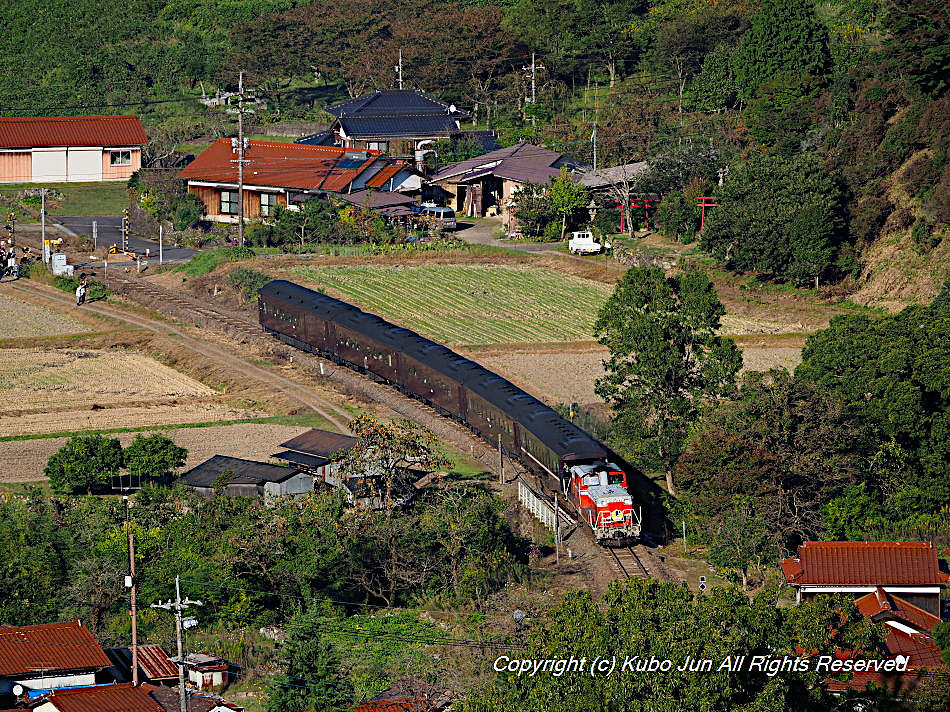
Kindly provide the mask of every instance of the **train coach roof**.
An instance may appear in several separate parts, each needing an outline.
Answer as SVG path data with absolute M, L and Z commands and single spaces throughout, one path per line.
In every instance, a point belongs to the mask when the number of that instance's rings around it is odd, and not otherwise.
M 519 422 L 541 442 L 552 449 L 559 457 L 577 460 L 603 458 L 608 456 L 603 445 L 540 401 L 497 374 L 447 348 L 408 329 L 395 325 L 345 302 L 285 280 L 273 280 L 259 290 L 260 294 L 305 307 L 354 331 L 391 347 L 427 365 L 439 373 L 461 384 Z

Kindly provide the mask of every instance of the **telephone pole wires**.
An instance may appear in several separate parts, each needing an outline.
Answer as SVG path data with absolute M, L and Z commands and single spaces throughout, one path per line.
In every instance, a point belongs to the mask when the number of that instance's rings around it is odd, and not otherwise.
M 237 110 L 229 110 L 228 113 L 236 113 L 238 117 L 238 139 L 232 139 L 232 151 L 238 153 L 238 158 L 230 162 L 237 163 L 238 171 L 238 230 L 239 244 L 243 247 L 245 243 L 244 232 L 244 165 L 249 162 L 244 158 L 248 147 L 248 141 L 244 138 L 243 117 L 244 113 L 255 113 L 244 108 L 245 94 L 243 80 L 243 71 L 239 73 L 238 106 Z
M 523 66 L 523 71 L 530 71 L 531 93 L 530 102 L 532 105 L 536 103 L 536 78 L 537 72 L 545 69 L 544 65 L 537 64 L 536 59 L 536 53 L 532 51 L 531 64 L 530 68 L 526 66 Z M 532 125 L 536 125 L 536 116 L 531 116 Z
M 174 601 L 170 599 L 164 603 L 151 604 L 151 608 L 160 608 L 165 610 L 174 611 L 176 622 L 177 652 L 177 663 L 179 670 L 179 684 L 180 712 L 187 712 L 187 700 L 185 686 L 185 661 L 183 647 L 183 627 L 182 612 L 191 606 L 202 606 L 202 602 L 186 598 L 182 601 L 180 591 L 180 579 L 176 575 L 175 580 L 176 597 Z
M 139 682 L 138 671 L 137 621 L 136 581 L 135 562 L 134 536 L 130 518 L 130 511 L 131 503 L 128 495 L 124 496 L 127 535 L 129 550 L 130 574 L 127 578 L 127 586 L 130 590 L 131 610 L 132 664 L 133 686 L 138 686 Z

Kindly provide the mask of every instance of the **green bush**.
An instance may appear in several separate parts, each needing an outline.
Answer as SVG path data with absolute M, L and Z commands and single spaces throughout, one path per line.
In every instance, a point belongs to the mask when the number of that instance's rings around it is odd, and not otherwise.
M 175 200 L 172 205 L 173 215 L 173 225 L 176 230 L 185 230 L 193 226 L 200 221 L 204 213 L 204 205 L 198 197 L 190 193 L 186 193 Z
M 96 280 L 87 280 L 86 301 L 94 301 L 103 299 L 114 292 L 103 282 Z M 62 291 L 74 294 L 81 281 L 77 276 L 71 276 L 61 275 L 54 278 L 54 286 Z
M 189 276 L 201 276 L 209 273 L 222 264 L 255 258 L 255 253 L 247 247 L 237 246 L 233 247 L 210 249 L 197 254 L 187 263 L 175 269 Z
M 231 272 L 228 278 L 228 282 L 240 291 L 247 301 L 256 300 L 258 290 L 271 281 L 271 277 L 261 272 L 248 268 L 240 267 Z

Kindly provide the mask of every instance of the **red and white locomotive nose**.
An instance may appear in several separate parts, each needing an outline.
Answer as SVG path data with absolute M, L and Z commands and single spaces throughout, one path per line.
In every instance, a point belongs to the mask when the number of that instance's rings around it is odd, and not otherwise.
M 615 541 L 619 543 L 639 537 L 641 526 L 640 516 L 634 512 L 632 499 L 626 488 L 626 476 L 623 470 L 613 463 L 596 462 L 582 465 L 576 465 L 570 468 L 570 495 L 581 515 L 591 528 L 597 540 L 603 542 Z

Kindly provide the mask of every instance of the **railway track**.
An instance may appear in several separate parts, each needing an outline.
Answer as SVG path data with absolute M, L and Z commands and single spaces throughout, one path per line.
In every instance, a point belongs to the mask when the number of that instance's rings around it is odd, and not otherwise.
M 620 578 L 624 579 L 650 577 L 650 573 L 644 565 L 640 558 L 632 546 L 625 547 L 609 547 L 606 549 L 609 553 L 609 562 Z
M 335 364 L 319 356 L 301 352 L 295 354 L 314 380 L 333 384 L 345 392 L 385 406 L 398 415 L 422 422 L 438 437 L 469 453 L 497 475 L 497 452 L 470 430 L 424 403 L 406 395 L 391 386 Z M 107 285 L 118 294 L 182 321 L 222 332 L 245 343 L 267 340 L 256 319 L 246 318 L 216 309 L 187 294 L 179 294 L 134 277 L 120 275 L 107 277 Z M 243 373 L 267 383 L 312 408 L 344 433 L 348 433 L 347 416 L 336 406 L 296 382 L 281 376 L 178 330 L 165 322 L 129 313 L 103 303 L 90 303 L 86 308 L 159 334 L 175 334 L 186 347 L 199 354 L 239 366 Z M 603 551 L 606 563 L 618 578 L 650 577 L 665 581 L 674 578 L 643 544 L 620 548 L 598 547 L 591 534 L 585 538 L 595 550 Z M 506 483 L 515 482 L 520 475 L 530 477 L 546 492 L 549 488 L 517 463 L 505 457 Z M 21 283 L 16 287 L 71 306 L 71 298 L 60 293 Z
M 162 312 L 201 326 L 215 329 L 240 336 L 244 343 L 262 338 L 262 331 L 257 323 L 208 306 L 190 295 L 173 292 L 146 281 L 123 276 L 107 276 L 105 280 L 108 286 L 116 293 L 130 298 L 137 302 L 155 307 Z

